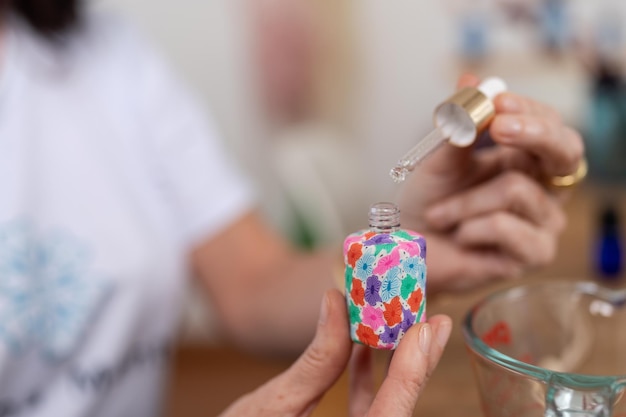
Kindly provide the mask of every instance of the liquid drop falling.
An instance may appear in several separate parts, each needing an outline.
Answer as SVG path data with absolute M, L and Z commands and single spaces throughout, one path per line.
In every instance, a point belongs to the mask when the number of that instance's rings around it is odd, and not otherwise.
M 402 166 L 396 166 L 390 171 L 390 175 L 395 183 L 400 183 L 404 181 L 405 181 L 406 177 L 409 172 L 407 168 Z

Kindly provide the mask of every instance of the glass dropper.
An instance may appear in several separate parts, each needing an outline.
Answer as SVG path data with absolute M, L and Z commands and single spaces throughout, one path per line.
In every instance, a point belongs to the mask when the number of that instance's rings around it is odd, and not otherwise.
M 466 147 L 474 142 L 478 134 L 488 126 L 495 114 L 495 108 L 492 100 L 496 96 L 507 89 L 505 82 L 501 79 L 496 77 L 488 77 L 478 87 L 466 87 L 460 90 L 437 107 L 434 113 L 434 130 L 424 137 L 399 160 L 395 167 L 391 169 L 390 174 L 393 180 L 398 183 L 403 182 L 409 173 L 420 163 L 447 140 L 455 146 Z

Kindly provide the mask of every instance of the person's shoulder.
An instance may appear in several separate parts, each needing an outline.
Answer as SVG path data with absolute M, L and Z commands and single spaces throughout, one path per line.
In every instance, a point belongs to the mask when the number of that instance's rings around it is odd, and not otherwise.
M 135 25 L 125 17 L 115 13 L 98 11 L 100 12 L 90 12 L 85 15 L 80 27 L 76 31 L 73 48 L 75 53 L 84 56 L 93 61 L 104 61 L 97 64 L 107 63 L 127 67 L 132 66 L 137 67 L 144 61 L 157 59 L 159 53 L 143 32 Z
M 96 76 L 131 75 L 155 60 L 159 54 L 139 29 L 122 16 L 114 13 L 88 10 L 76 26 L 63 33 L 48 37 L 40 34 L 18 16 L 12 16 L 10 23 L 10 51 L 13 51 L 12 57 L 20 66 L 21 70 L 42 79 L 51 79 L 56 82 L 62 79 L 73 79 L 78 75 Z
M 92 11 L 85 15 L 80 25 L 70 41 L 69 62 L 82 79 L 98 80 L 98 83 L 91 83 L 92 86 L 101 90 L 110 90 L 105 93 L 109 96 L 124 96 L 128 106 L 133 104 L 133 100 L 150 94 L 171 79 L 176 79 L 176 75 L 165 56 L 158 47 L 151 42 L 149 35 L 125 16 L 110 12 Z

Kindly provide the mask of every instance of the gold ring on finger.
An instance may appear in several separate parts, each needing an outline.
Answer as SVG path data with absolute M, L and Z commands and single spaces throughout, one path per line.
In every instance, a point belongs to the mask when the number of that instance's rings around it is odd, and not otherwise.
M 549 179 L 549 185 L 556 188 L 568 188 L 576 185 L 582 181 L 586 177 L 588 172 L 588 168 L 587 161 L 583 158 L 580 162 L 578 166 L 576 171 L 572 174 L 567 175 L 563 176 L 554 176 Z

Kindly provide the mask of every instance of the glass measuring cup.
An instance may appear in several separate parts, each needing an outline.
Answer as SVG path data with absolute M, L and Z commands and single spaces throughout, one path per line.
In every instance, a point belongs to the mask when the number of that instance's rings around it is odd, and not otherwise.
M 463 325 L 463 330 L 478 388 L 485 417 L 592 417 L 626 417 L 626 400 L 623 394 L 626 387 L 626 290 L 609 290 L 591 282 L 565 282 L 555 281 L 516 287 L 495 293 L 481 301 L 468 312 Z

